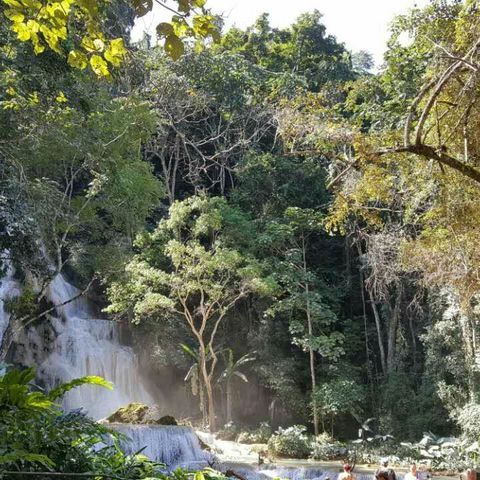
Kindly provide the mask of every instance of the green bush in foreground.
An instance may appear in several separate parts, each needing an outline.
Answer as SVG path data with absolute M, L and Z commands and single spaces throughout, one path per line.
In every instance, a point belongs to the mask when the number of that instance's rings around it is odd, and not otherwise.
M 308 458 L 311 453 L 311 444 L 307 435 L 306 434 L 306 427 L 300 425 L 296 425 L 285 429 L 279 428 L 271 437 L 268 442 L 268 451 L 272 456 L 290 458 Z
M 311 458 L 317 460 L 325 461 L 326 460 L 343 460 L 348 457 L 348 450 L 345 444 L 338 442 L 332 437 L 327 433 L 325 432 L 315 437 L 312 445 L 312 449 Z
M 139 453 L 128 456 L 119 446 L 119 434 L 88 418 L 80 411 L 63 412 L 56 403 L 64 394 L 73 388 L 86 384 L 97 385 L 112 389 L 112 385 L 99 377 L 85 377 L 71 381 L 52 390 L 48 394 L 40 391 L 32 385 L 35 375 L 34 369 L 27 369 L 22 371 L 12 370 L 0 376 L 0 479 L 17 479 L 16 472 L 46 472 L 42 475 L 30 477 L 50 480 L 48 473 L 93 473 L 100 478 L 116 477 L 131 480 L 158 479 L 162 480 L 171 479 L 181 480 L 193 478 L 197 480 L 212 480 L 225 478 L 219 473 L 209 469 L 202 472 L 188 472 L 179 469 L 171 474 L 163 474 L 164 465 L 152 461 Z
M 258 427 L 252 430 L 246 431 L 241 432 L 238 436 L 237 440 L 239 443 L 252 444 L 263 444 L 267 443 L 272 435 L 272 430 L 268 422 L 261 422 Z

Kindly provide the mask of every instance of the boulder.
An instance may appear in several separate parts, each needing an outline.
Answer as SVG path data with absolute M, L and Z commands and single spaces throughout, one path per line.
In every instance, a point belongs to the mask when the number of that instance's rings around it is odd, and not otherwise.
M 172 416 L 168 415 L 165 415 L 155 421 L 156 424 L 161 425 L 168 425 L 177 426 L 178 424 L 177 420 Z
M 140 403 L 131 403 L 124 407 L 120 407 L 105 420 L 109 423 L 120 423 L 141 424 L 149 408 L 147 405 Z
M 124 407 L 118 409 L 103 421 L 105 423 L 116 423 L 139 424 L 173 425 L 174 426 L 178 425 L 177 419 L 170 415 L 165 415 L 160 406 L 156 405 L 150 406 L 140 403 L 132 403 Z

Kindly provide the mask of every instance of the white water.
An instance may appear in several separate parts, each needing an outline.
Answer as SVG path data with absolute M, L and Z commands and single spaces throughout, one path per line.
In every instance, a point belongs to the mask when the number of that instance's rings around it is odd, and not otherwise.
M 57 317 L 51 318 L 52 325 L 57 334 L 51 353 L 39 367 L 39 374 L 44 377 L 49 387 L 61 382 L 88 375 L 98 375 L 112 382 L 114 386 L 112 392 L 98 386 L 83 386 L 68 393 L 64 400 L 64 407 L 68 409 L 82 407 L 94 418 L 103 418 L 118 408 L 134 401 L 152 404 L 153 400 L 143 385 L 136 356 L 131 348 L 120 344 L 118 336 L 118 327 L 114 322 L 103 319 L 92 318 L 87 300 L 81 297 L 57 309 Z M 59 305 L 78 295 L 79 291 L 65 280 L 62 275 L 58 275 L 50 285 L 48 295 L 50 301 L 55 305 Z
M 199 440 L 192 428 L 185 426 L 162 426 L 117 424 L 113 424 L 112 427 L 116 430 L 128 436 L 130 441 L 122 442 L 122 445 L 129 454 L 135 453 L 144 448 L 142 453 L 151 459 L 165 464 L 169 470 L 173 470 L 178 467 L 182 466 L 192 468 L 196 467 L 201 468 L 207 466 L 209 461 L 213 458 L 211 454 L 201 449 Z
M 90 375 L 98 375 L 114 383 L 114 389 L 110 391 L 98 386 L 83 386 L 73 390 L 64 397 L 64 409 L 82 408 L 94 419 L 104 418 L 118 408 L 134 401 L 150 404 L 156 403 L 144 386 L 136 356 L 131 348 L 120 344 L 118 327 L 114 322 L 92 317 L 87 298 L 81 297 L 55 310 L 56 314 L 49 317 L 49 325 L 44 321 L 42 327 L 31 326 L 21 335 L 15 359 L 25 365 L 36 365 L 38 378 L 45 383 L 47 389 L 75 378 Z M 4 301 L 20 294 L 20 286 L 13 277 L 14 271 L 9 267 L 0 284 L 0 340 L 8 324 L 9 316 L 4 308 Z M 48 288 L 47 297 L 55 306 L 65 303 L 79 294 L 79 290 L 67 282 L 62 275 L 57 275 Z

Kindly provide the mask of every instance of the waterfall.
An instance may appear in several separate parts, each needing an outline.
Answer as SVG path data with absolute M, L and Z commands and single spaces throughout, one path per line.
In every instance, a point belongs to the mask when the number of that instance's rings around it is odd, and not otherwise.
M 151 459 L 165 464 L 169 470 L 173 470 L 178 467 L 199 468 L 207 466 L 209 461 L 214 458 L 211 454 L 201 449 L 199 440 L 192 428 L 185 426 L 129 425 L 131 424 L 113 424 L 109 425 L 117 431 L 126 435 L 130 440 L 122 441 L 122 445 L 127 453 L 132 454 L 139 451 L 143 448 L 142 453 Z
M 94 318 L 86 297 L 79 298 L 56 309 L 56 314 L 50 316 L 39 325 L 30 326 L 22 334 L 16 346 L 14 361 L 26 365 L 33 365 L 37 367 L 38 380 L 44 383 L 47 389 L 76 378 L 89 375 L 98 375 L 114 383 L 114 390 L 110 391 L 98 386 L 83 386 L 73 390 L 65 396 L 63 405 L 64 409 L 83 408 L 92 418 L 99 419 L 105 417 L 118 408 L 134 401 L 150 404 L 155 403 L 145 387 L 136 357 L 132 349 L 121 344 L 119 340 L 118 326 L 112 321 Z M 0 283 L 0 339 L 8 324 L 9 316 L 4 308 L 4 301 L 20 293 L 20 285 L 13 279 L 14 271 L 7 266 L 7 272 Z M 79 294 L 79 290 L 67 282 L 60 273 L 52 280 L 47 292 L 48 299 L 55 305 L 61 305 Z

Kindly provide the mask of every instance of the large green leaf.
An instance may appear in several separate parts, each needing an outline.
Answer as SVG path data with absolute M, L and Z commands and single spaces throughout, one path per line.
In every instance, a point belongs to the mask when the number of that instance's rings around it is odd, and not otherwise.
M 5 464 L 13 463 L 21 461 L 26 462 L 38 463 L 44 466 L 49 468 L 54 467 L 54 463 L 48 456 L 39 454 L 31 453 L 21 450 L 13 450 L 13 451 L 3 455 L 0 455 L 0 465 Z
M 167 54 L 174 60 L 176 60 L 182 56 L 184 52 L 185 48 L 183 43 L 181 39 L 177 35 L 171 34 L 166 37 L 165 41 L 164 48 Z
M 71 381 L 65 384 L 61 385 L 54 389 L 49 392 L 48 397 L 51 400 L 55 400 L 61 397 L 66 393 L 74 388 L 84 385 L 95 385 L 103 387 L 107 389 L 112 390 L 113 388 L 113 384 L 101 377 L 97 376 L 85 376 Z

